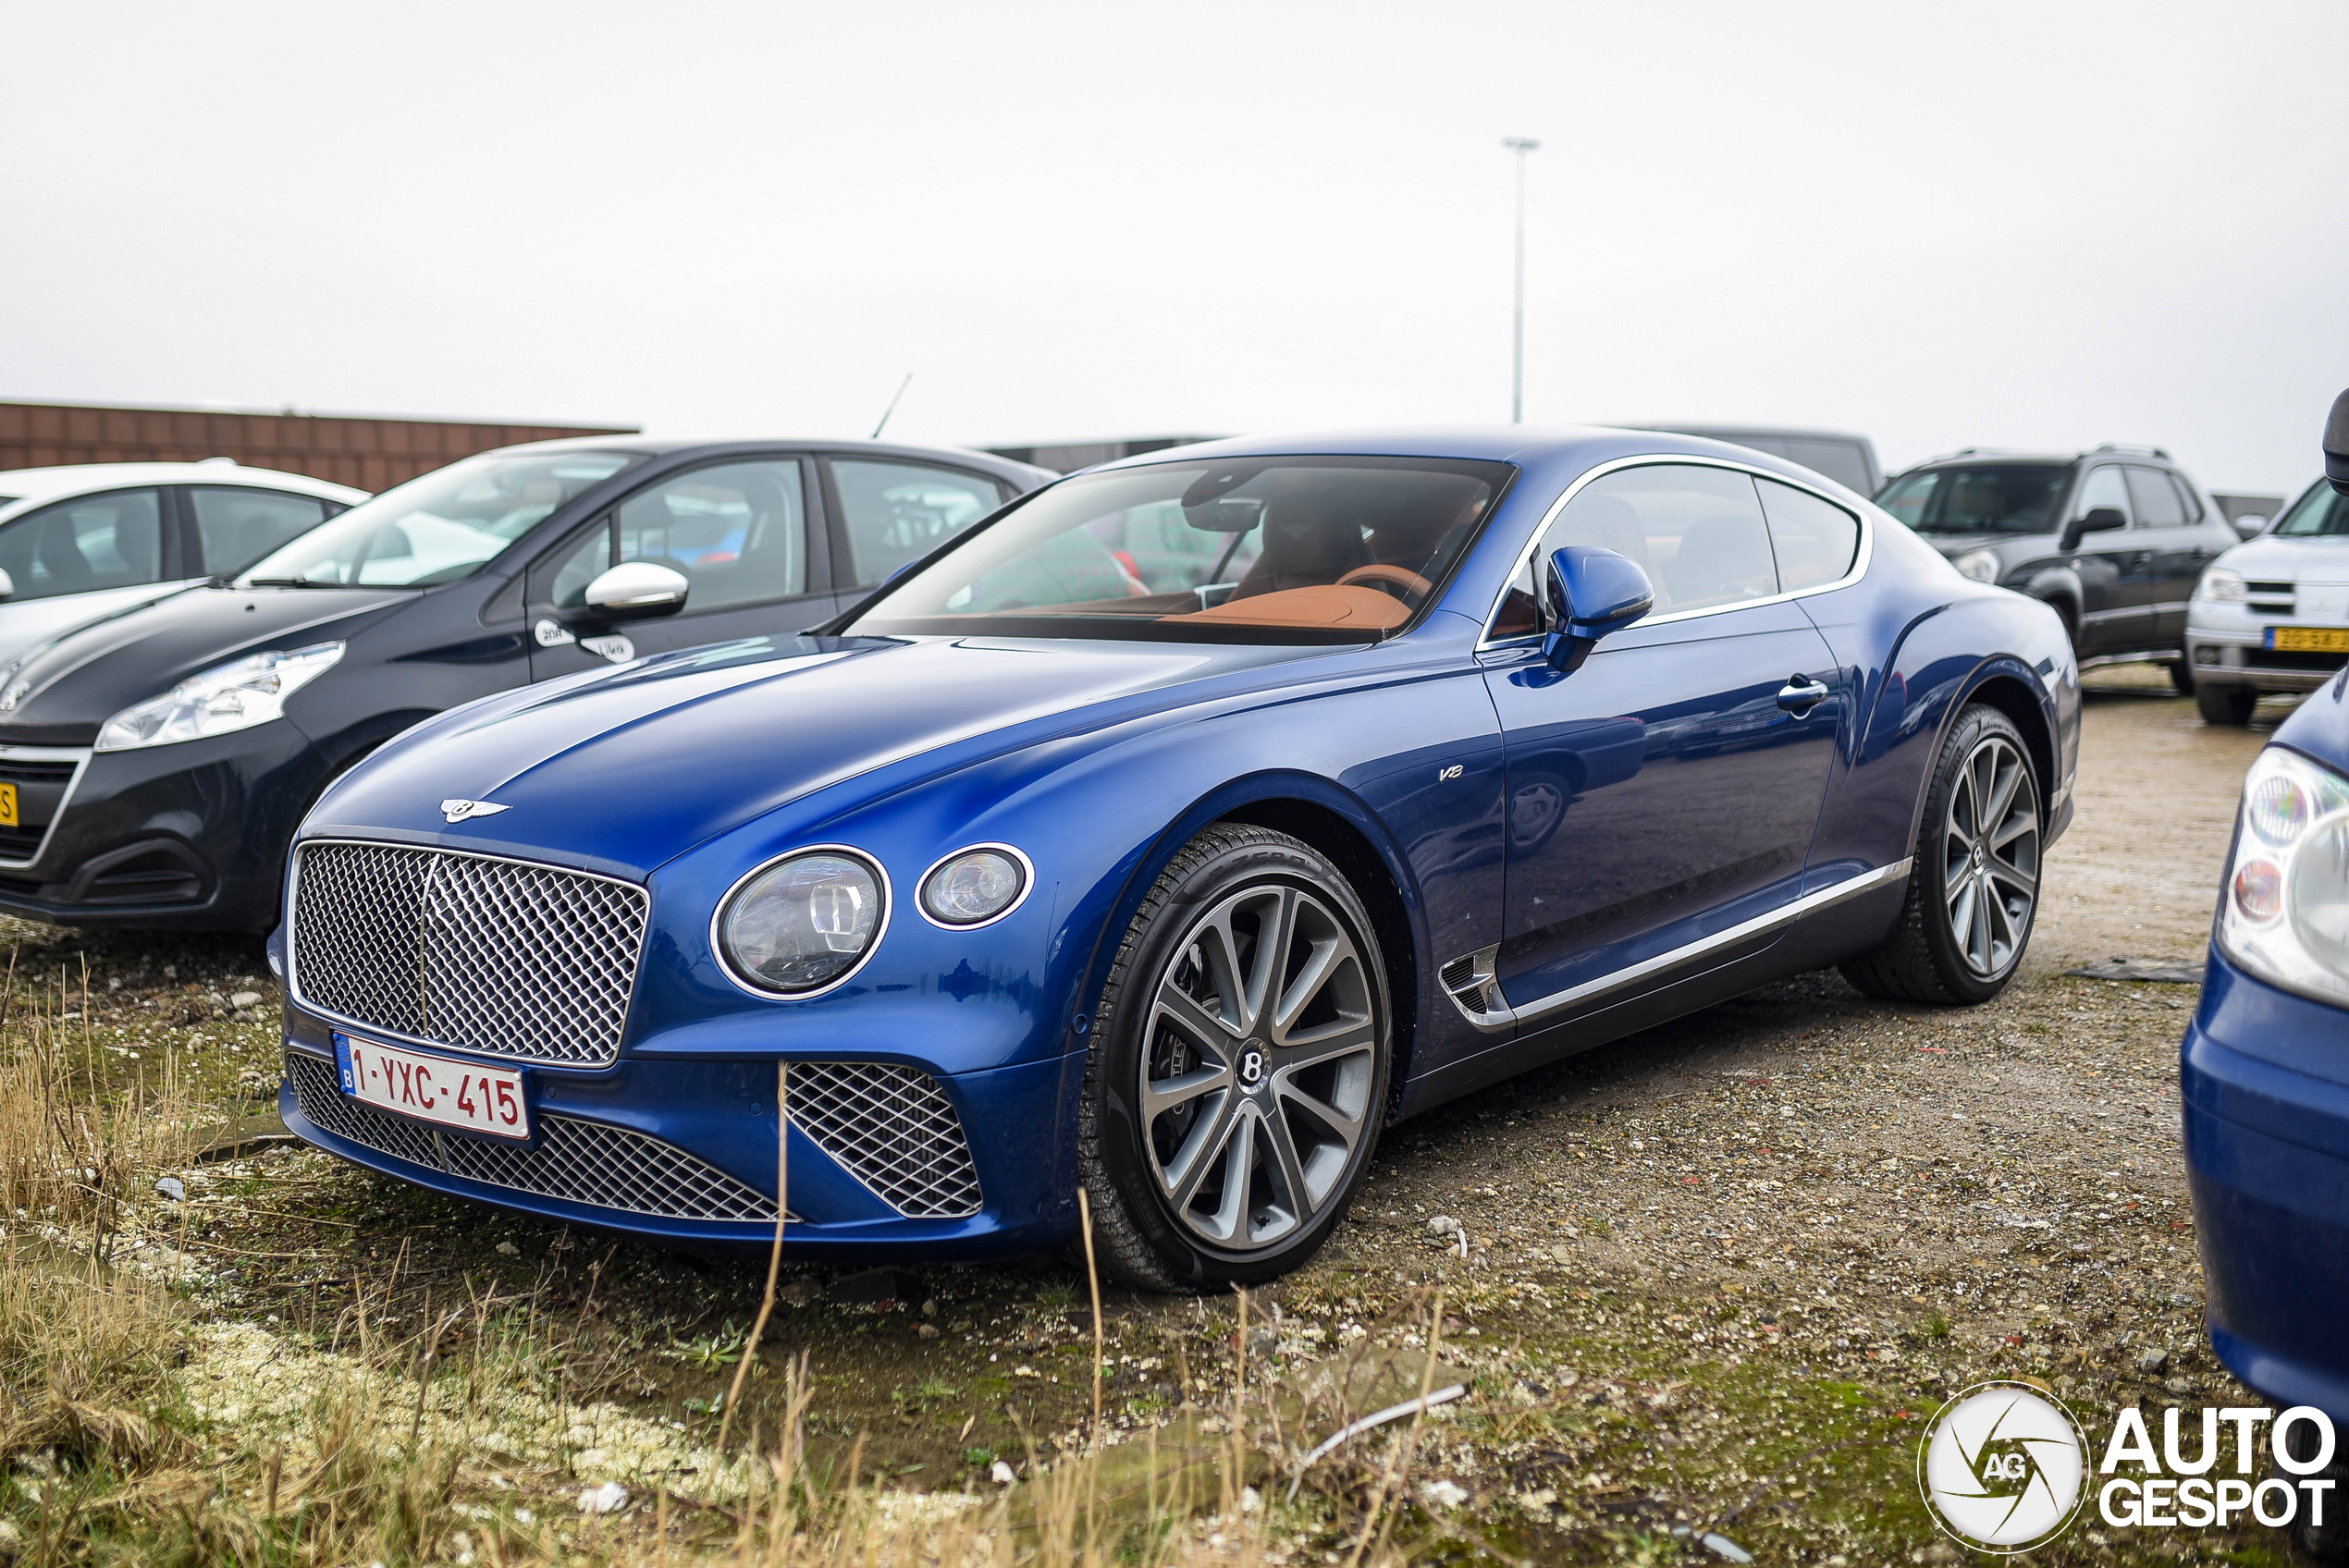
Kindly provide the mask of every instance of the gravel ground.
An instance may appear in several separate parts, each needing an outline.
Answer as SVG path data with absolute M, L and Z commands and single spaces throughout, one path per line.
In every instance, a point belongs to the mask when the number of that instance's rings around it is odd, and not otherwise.
M 2098 1441 L 2122 1403 L 2255 1403 L 2209 1358 L 2177 1129 L 2176 1051 L 2194 986 L 2078 979 L 2065 970 L 2120 955 L 2199 961 L 2241 775 L 2264 737 L 2207 729 L 2153 670 L 2091 676 L 2076 824 L 2050 856 L 2047 900 L 2023 975 L 1998 1002 L 1967 1011 L 1884 1006 L 1826 974 L 1803 976 L 1466 1099 L 1392 1131 L 1354 1214 L 1321 1258 L 1250 1303 L 1252 1333 L 1236 1333 L 1238 1305 L 1105 1292 L 1105 1408 L 1115 1430 L 1205 1440 L 1227 1409 L 1243 1345 L 1292 1452 L 1335 1418 L 1309 1396 L 1314 1369 L 1347 1355 L 1397 1358 L 1383 1389 L 1410 1385 L 1440 1292 L 1439 1374 L 1460 1373 L 1472 1395 L 1433 1418 L 1417 1476 L 1423 1528 L 1463 1550 L 1535 1561 L 1661 1560 L 1691 1550 L 1672 1529 L 1715 1530 L 1770 1562 L 1955 1562 L 1915 1494 L 1915 1436 L 1944 1396 L 1987 1376 L 2031 1376 L 2067 1396 Z M 148 1223 L 194 1262 L 207 1310 L 220 1319 L 323 1334 L 360 1289 L 380 1294 L 385 1326 L 459 1290 L 502 1292 L 554 1342 L 568 1395 L 631 1413 L 697 1456 L 758 1294 L 759 1266 L 670 1256 L 449 1204 L 300 1150 L 221 1167 L 189 1213 L 157 1203 Z M 999 1458 L 1021 1471 L 1078 1436 L 1090 1408 L 1092 1331 L 1085 1278 L 1056 1259 L 929 1269 L 866 1290 L 791 1267 L 769 1346 L 811 1357 L 818 1441 L 866 1440 L 865 1460 L 915 1489 L 985 1488 Z M 253 942 L 77 936 L 22 927 L 18 957 L 128 1073 L 166 1047 L 227 1107 L 272 1062 L 275 999 L 236 1007 L 263 969 Z M 2102 1531 L 2091 1516 L 2040 1561 L 2281 1557 L 2281 1540 L 2266 1531 Z M 1312 1488 L 1361 1479 L 1340 1457 L 1312 1476 L 1294 1526 L 1300 1561 L 1333 1546 Z M 597 1471 L 559 1443 L 535 1472 L 550 1490 Z M 781 1380 L 758 1377 L 741 1419 L 754 1423 Z

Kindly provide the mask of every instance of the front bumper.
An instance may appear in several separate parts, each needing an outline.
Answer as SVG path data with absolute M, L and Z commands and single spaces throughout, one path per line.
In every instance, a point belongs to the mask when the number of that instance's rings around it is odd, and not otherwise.
M 523 1065 L 537 1140 L 531 1145 L 499 1145 L 363 1107 L 339 1091 L 329 1023 L 289 1004 L 279 1109 L 289 1128 L 308 1142 L 355 1163 L 441 1193 L 557 1221 L 665 1242 L 723 1248 L 766 1248 L 774 1239 L 778 1121 L 774 1058 L 676 1059 L 624 1056 L 612 1069 L 592 1072 Z M 1055 1247 L 1076 1237 L 1073 1098 L 1084 1060 L 1081 1054 L 990 1070 L 930 1076 L 966 1138 L 979 1194 L 977 1212 L 943 1217 L 907 1215 L 818 1142 L 812 1099 L 795 1093 L 789 1149 L 786 1241 L 794 1256 L 965 1258 L 1007 1256 Z M 876 1132 L 904 1131 L 877 1113 Z
M 2313 1404 L 2339 1421 L 2349 1420 L 2349 1338 L 2340 1331 L 2340 1303 L 2349 1299 L 2349 1012 L 2281 991 L 2237 970 L 2213 948 L 2199 1009 L 2183 1040 L 2181 1074 L 2184 1138 L 2214 1351 L 2243 1383 L 2281 1405 Z
M 2288 615 L 2215 609 L 2197 601 L 2191 611 L 2185 636 L 2185 654 L 2196 683 L 2213 686 L 2244 685 L 2267 692 L 2303 692 L 2315 690 L 2334 678 L 2349 657 L 2338 655 L 2279 654 L 2264 647 L 2269 626 L 2317 625 Z M 2215 624 L 2220 615 L 2241 624 Z
M 292 725 L 281 721 L 225 736 L 129 752 L 56 752 L 81 759 L 70 785 L 43 798 L 39 839 L 21 842 L 15 856 L 0 861 L 0 910 L 49 923 L 82 926 L 266 930 L 275 922 L 286 844 L 326 777 L 326 760 Z

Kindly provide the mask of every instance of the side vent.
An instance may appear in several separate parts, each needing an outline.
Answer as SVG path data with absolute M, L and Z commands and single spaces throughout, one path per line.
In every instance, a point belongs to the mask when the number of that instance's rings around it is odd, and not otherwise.
M 1480 1030 L 1492 1031 L 1504 1028 L 1514 1023 L 1514 1014 L 1500 993 L 1495 975 L 1497 943 L 1451 961 L 1439 968 L 1439 983 L 1465 1017 Z

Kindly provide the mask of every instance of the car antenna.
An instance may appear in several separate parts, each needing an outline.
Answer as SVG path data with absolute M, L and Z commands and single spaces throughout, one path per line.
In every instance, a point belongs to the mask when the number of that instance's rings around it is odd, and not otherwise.
M 905 374 L 873 432 L 870 439 L 878 440 L 911 381 L 913 373 L 909 371 Z

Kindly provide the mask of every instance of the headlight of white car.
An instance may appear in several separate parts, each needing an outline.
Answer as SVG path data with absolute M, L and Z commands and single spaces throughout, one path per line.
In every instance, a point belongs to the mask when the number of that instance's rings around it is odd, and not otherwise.
M 2000 562 L 1996 551 L 1988 548 L 1979 548 L 1965 553 L 1954 558 L 1953 565 L 1962 575 L 1977 582 L 1987 583 L 1996 583 L 2000 572 Z
M 2216 603 L 2242 603 L 2246 597 L 2245 579 L 2241 574 L 2232 570 L 2214 566 L 2204 570 L 2195 592 L 2195 597 Z
M 271 651 L 249 655 L 191 676 L 163 694 L 122 710 L 104 723 L 94 745 L 98 752 L 121 751 L 172 743 L 234 732 L 282 717 L 285 698 L 338 663 L 346 646 L 338 640 L 290 651 Z
M 2217 935 L 2220 949 L 2244 970 L 2282 987 L 2335 1005 L 2349 1006 L 2349 779 L 2293 752 L 2271 746 L 2258 756 L 2246 779 L 2233 854 L 2221 892 Z

